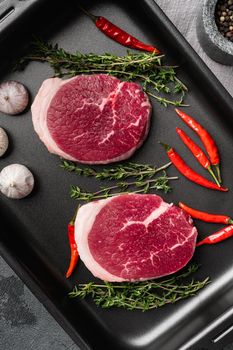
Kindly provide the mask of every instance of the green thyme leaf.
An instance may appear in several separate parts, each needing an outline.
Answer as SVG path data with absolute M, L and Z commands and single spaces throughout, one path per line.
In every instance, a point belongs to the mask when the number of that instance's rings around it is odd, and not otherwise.
M 31 61 L 47 62 L 53 68 L 55 75 L 60 77 L 65 76 L 72 77 L 79 74 L 103 73 L 111 75 L 127 81 L 136 81 L 142 84 L 142 89 L 152 97 L 165 106 L 169 105 L 184 106 L 183 100 L 188 89 L 176 76 L 175 66 L 168 66 L 161 63 L 165 55 L 158 55 L 155 53 L 133 53 L 128 51 L 125 56 L 118 56 L 107 53 L 98 55 L 93 53 L 83 54 L 79 52 L 75 53 L 68 52 L 62 48 L 59 48 L 57 44 L 53 45 L 36 38 L 31 47 L 30 53 L 19 60 L 16 69 L 23 69 Z M 180 99 L 172 98 L 172 94 L 180 94 Z
M 151 280 L 139 282 L 114 283 L 104 282 L 102 284 L 98 284 L 91 282 L 77 285 L 69 294 L 70 299 L 78 297 L 82 299 L 87 297 L 91 297 L 97 306 L 104 308 L 120 307 L 130 310 L 138 309 L 144 311 L 161 307 L 167 304 L 172 304 L 178 301 L 195 295 L 200 290 L 210 283 L 210 279 L 208 277 L 202 281 L 191 279 L 191 281 L 183 281 L 189 277 L 198 270 L 198 265 L 191 265 L 187 270 L 179 274 L 166 279 Z

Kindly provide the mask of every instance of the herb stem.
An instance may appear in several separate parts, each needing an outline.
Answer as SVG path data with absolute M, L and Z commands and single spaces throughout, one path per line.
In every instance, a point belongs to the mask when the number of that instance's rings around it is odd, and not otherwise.
M 180 106 L 185 107 L 189 106 L 188 104 L 184 104 L 183 102 L 184 92 L 183 92 L 181 97 L 180 100 L 176 100 L 176 101 L 169 100 L 163 97 L 158 96 L 153 93 L 151 93 L 151 92 L 147 90 L 146 93 L 152 97 L 156 99 L 162 104 L 165 106 L 169 105 L 168 104 L 176 106 Z
M 193 296 L 201 289 L 211 282 L 208 277 L 202 281 L 194 280 L 184 283 L 184 279 L 193 273 L 195 273 L 198 267 L 195 265 L 191 265 L 186 272 L 182 273 L 179 275 L 175 275 L 170 278 L 165 280 L 159 279 L 155 281 L 154 280 L 150 280 L 139 282 L 125 282 L 117 283 L 103 282 L 103 284 L 96 284 L 93 282 L 85 283 L 81 283 L 72 290 L 68 295 L 72 298 L 78 297 L 82 299 L 90 296 L 97 305 L 103 308 L 120 307 L 130 310 L 138 309 L 144 311 L 161 307 L 167 304 L 172 304 L 180 300 Z
M 111 168 L 105 168 L 98 171 L 93 168 L 87 167 L 81 167 L 70 161 L 62 160 L 61 166 L 64 170 L 88 177 L 94 177 L 99 180 L 117 180 L 118 182 L 112 186 L 101 188 L 100 190 L 93 192 L 89 192 L 83 191 L 79 186 L 71 186 L 71 191 L 70 193 L 72 198 L 87 201 L 106 198 L 121 194 L 132 193 L 149 193 L 151 189 L 162 190 L 166 193 L 170 191 L 171 189 L 168 182 L 173 180 L 177 180 L 179 178 L 172 176 L 168 177 L 165 171 L 171 164 L 171 162 L 165 164 L 159 167 L 152 166 L 144 164 L 132 163 L 119 164 Z M 164 176 L 157 176 L 158 173 L 162 171 Z M 129 178 L 133 179 L 130 181 L 124 181 Z
M 187 92 L 188 92 L 188 89 L 186 85 L 178 78 L 177 77 L 176 75 L 174 78 L 176 81 L 177 82 L 181 85 L 182 85 L 183 89 Z
M 37 55 L 33 56 L 26 56 L 25 55 L 24 60 L 35 61 L 41 61 L 45 62 L 54 63 L 54 60 L 56 63 L 63 64 L 77 64 L 77 59 L 72 60 L 70 59 L 61 59 L 57 58 L 56 61 L 54 58 L 50 57 L 36 56 Z M 148 58 L 147 56 L 141 59 L 139 59 L 131 60 L 127 62 L 123 61 L 121 63 L 120 58 L 121 58 L 119 55 L 119 61 L 117 62 L 113 62 L 111 63 L 111 67 L 122 65 L 127 66 L 147 62 L 145 63 L 157 61 L 160 59 L 164 57 L 164 55 L 156 56 L 150 55 L 152 56 Z M 106 68 L 106 63 L 98 63 L 98 66 Z M 163 65 L 162 67 L 165 68 L 177 68 L 177 66 L 167 66 Z M 161 65 L 157 65 L 154 67 L 158 68 L 162 68 L 161 67 Z
M 109 75 L 119 76 L 124 77 L 122 76 L 131 77 L 133 73 L 129 72 L 122 71 L 111 69 L 102 69 L 96 68 L 94 69 L 79 69 L 78 72 L 79 74 L 100 73 L 111 74 Z M 157 90 L 164 87 L 164 84 L 163 84 L 148 80 L 148 77 L 144 75 L 138 74 L 134 74 L 134 78 L 140 80 L 151 83 L 153 87 Z M 158 98 L 158 97 L 150 93 L 146 90 L 145 90 L 147 94 L 148 94 L 155 98 L 161 102 L 162 98 Z M 177 106 L 185 106 L 178 101 L 175 101 Z M 166 98 L 166 103 L 169 104 L 174 104 L 173 102 L 167 99 Z M 74 72 L 70 75 L 74 76 L 77 75 L 77 71 L 73 71 Z M 69 76 L 72 71 L 70 73 L 64 72 L 62 76 L 67 76 L 65 75 L 69 74 Z M 61 76 L 60 71 L 59 73 L 58 71 L 57 76 Z M 182 100 L 184 96 L 185 95 L 182 95 Z
M 137 176 L 145 175 L 150 176 L 152 174 L 156 174 L 161 171 L 167 169 L 172 163 L 170 162 L 164 165 L 159 168 L 152 169 L 143 171 L 135 172 L 130 172 L 129 170 L 128 174 L 130 177 Z M 125 172 L 126 174 L 128 173 L 126 172 Z
M 154 179 L 150 179 L 145 181 L 136 181 L 128 182 L 124 181 L 120 182 L 113 186 L 103 188 L 98 191 L 94 192 L 86 192 L 81 190 L 79 186 L 71 186 L 71 190 L 70 192 L 71 198 L 76 199 L 87 201 L 102 199 L 124 194 L 133 193 L 148 193 L 150 189 L 164 190 L 166 192 L 170 191 L 170 187 L 167 184 L 169 180 L 177 180 L 179 177 L 167 177 L 166 175 L 159 177 Z M 135 187 L 132 191 L 131 187 Z M 114 191 L 119 189 L 121 191 Z
M 142 84 L 143 90 L 148 93 L 150 90 L 150 96 L 154 98 L 165 106 L 169 105 L 184 106 L 183 101 L 187 88 L 183 82 L 177 77 L 175 69 L 178 67 L 174 65 L 165 65 L 161 63 L 165 55 L 157 55 L 153 53 L 140 53 L 136 54 L 129 52 L 124 56 L 118 56 L 110 54 L 101 54 L 99 55 L 91 53 L 90 54 L 72 53 L 66 51 L 56 45 L 52 45 L 36 39 L 32 45 L 31 52 L 20 60 L 16 68 L 24 68 L 27 63 L 31 61 L 36 61 L 47 62 L 54 70 L 55 76 L 74 76 L 78 74 L 82 74 L 99 73 L 108 74 L 130 81 L 136 81 Z M 170 94 L 180 94 L 181 97 L 177 100 L 170 98 Z M 162 96 L 158 96 L 152 92 L 154 90 Z M 166 94 L 166 98 L 162 97 Z
M 82 168 L 78 166 L 73 162 L 65 160 L 62 160 L 61 167 L 65 170 L 79 174 L 77 175 L 92 176 L 98 179 L 117 179 L 115 180 L 124 179 L 130 177 L 134 177 L 140 180 L 144 179 L 146 177 L 150 177 L 156 174 L 161 171 L 165 170 L 173 163 L 169 162 L 162 166 L 157 168 L 157 167 L 144 164 L 132 163 L 134 162 L 126 163 L 121 165 L 117 165 L 113 168 L 106 168 L 100 171 L 96 171 L 96 170 L 90 167 L 86 168 Z

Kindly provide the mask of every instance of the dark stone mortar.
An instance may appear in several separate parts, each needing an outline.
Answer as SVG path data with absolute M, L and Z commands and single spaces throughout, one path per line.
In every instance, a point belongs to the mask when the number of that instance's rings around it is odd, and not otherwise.
M 233 42 L 231 42 L 220 33 L 217 27 L 215 20 L 215 11 L 216 5 L 218 0 L 204 0 L 197 19 L 197 34 L 200 44 L 209 57 L 218 62 L 227 65 L 233 65 Z

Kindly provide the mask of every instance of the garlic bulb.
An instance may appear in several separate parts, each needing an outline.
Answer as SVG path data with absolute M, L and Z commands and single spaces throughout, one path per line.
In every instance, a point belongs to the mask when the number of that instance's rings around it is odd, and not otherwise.
M 4 155 L 4 154 L 8 148 L 9 142 L 7 134 L 4 129 L 0 127 L 0 157 Z
M 11 164 L 2 169 L 0 173 L 0 191 L 5 195 L 10 198 L 19 199 L 23 198 L 30 194 L 34 186 L 34 179 L 33 175 L 27 167 L 23 165 L 19 164 Z
M 7 114 L 11 115 L 15 115 L 20 113 L 24 111 L 28 104 L 29 100 L 29 95 L 27 90 L 24 85 L 18 82 L 14 81 L 7 81 L 0 84 L 0 111 Z

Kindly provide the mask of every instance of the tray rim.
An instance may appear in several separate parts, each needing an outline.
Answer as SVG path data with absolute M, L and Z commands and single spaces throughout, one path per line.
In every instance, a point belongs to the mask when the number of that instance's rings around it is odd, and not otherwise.
M 4 243 L 0 237 L 0 253 L 3 258 L 9 265 L 17 275 L 24 283 L 65 331 L 80 348 L 84 350 L 91 350 L 91 348 L 85 340 L 79 335 L 77 330 L 62 313 L 55 301 L 51 300 L 43 288 L 36 279 L 34 275 L 24 266 L 23 262 L 13 256 L 13 255 L 7 244 Z M 152 17 L 158 15 L 159 12 L 161 20 L 164 24 L 171 32 L 181 50 L 188 54 L 190 60 L 192 65 L 198 65 L 202 74 L 211 86 L 211 88 L 215 90 L 223 103 L 233 110 L 232 106 L 233 98 L 205 63 L 179 31 L 158 5 L 155 0 L 141 0 L 139 5 L 144 7 L 148 15 Z

